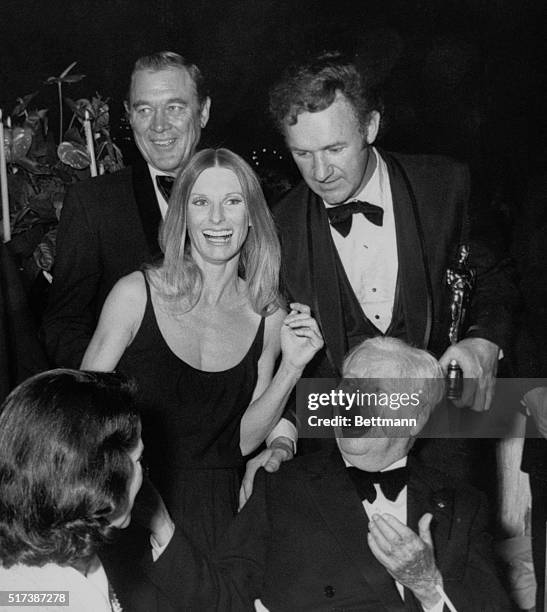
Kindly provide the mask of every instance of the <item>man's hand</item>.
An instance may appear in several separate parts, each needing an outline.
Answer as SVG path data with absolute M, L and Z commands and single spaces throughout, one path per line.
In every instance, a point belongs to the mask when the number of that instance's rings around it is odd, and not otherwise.
M 242 481 L 239 494 L 239 511 L 241 510 L 252 494 L 255 475 L 259 468 L 263 467 L 266 471 L 271 473 L 277 471 L 283 461 L 287 461 L 293 459 L 292 441 L 288 438 L 281 436 L 274 439 L 269 447 L 247 462 L 245 474 Z
M 427 513 L 422 516 L 418 524 L 419 535 L 388 513 L 380 515 L 374 514 L 369 524 L 368 544 L 375 557 L 386 569 L 395 580 L 411 590 L 425 608 L 432 607 L 440 601 L 440 596 L 434 585 L 442 586 L 442 577 L 436 565 L 430 528 L 432 514 Z
M 445 373 L 451 360 L 456 360 L 463 372 L 464 384 L 462 398 L 454 403 L 458 406 L 468 406 L 478 412 L 489 410 L 494 392 L 499 353 L 499 347 L 492 342 L 482 338 L 466 338 L 455 344 L 450 346 L 441 357 L 439 361 Z M 464 379 L 474 379 L 468 381 Z
M 169 542 L 173 535 L 175 527 L 162 498 L 148 477 L 144 477 L 141 488 L 136 498 L 132 513 L 132 518 L 139 524 L 146 528 L 151 532 L 151 536 L 155 541 L 159 547 L 165 547 Z

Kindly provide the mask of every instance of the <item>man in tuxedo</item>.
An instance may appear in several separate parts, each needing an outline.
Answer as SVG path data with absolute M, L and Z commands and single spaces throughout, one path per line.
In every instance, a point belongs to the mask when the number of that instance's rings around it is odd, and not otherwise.
M 147 561 L 146 571 L 165 610 L 250 610 L 256 598 L 271 612 L 337 610 L 373 611 L 442 610 L 447 597 L 459 612 L 498 612 L 511 609 L 492 562 L 483 495 L 408 456 L 415 438 L 444 392 L 443 372 L 437 360 L 425 351 L 410 347 L 399 339 L 378 337 L 364 341 L 350 353 L 344 364 L 344 378 L 375 378 L 377 393 L 393 391 L 394 378 L 405 378 L 405 392 L 418 394 L 420 401 L 405 408 L 404 417 L 416 419 L 409 427 L 394 429 L 375 427 L 350 427 L 350 431 L 336 430 L 337 448 L 295 458 L 273 474 L 259 470 L 253 494 L 232 525 L 211 560 L 194 551 L 183 532 L 175 531 L 157 562 Z M 165 522 L 158 528 L 159 540 L 167 541 Z
M 78 367 L 93 333 L 105 298 L 118 279 L 161 255 L 157 240 L 159 224 L 167 209 L 170 184 L 192 155 L 199 141 L 201 132 L 208 122 L 211 101 L 207 95 L 203 77 L 198 67 L 178 54 L 166 51 L 139 58 L 136 62 L 131 77 L 128 100 L 125 104 L 135 141 L 141 156 L 133 166 L 112 174 L 91 179 L 72 186 L 66 195 L 57 236 L 57 247 L 52 291 L 43 323 L 43 333 L 49 357 L 57 366 Z
M 345 353 L 363 339 L 380 334 L 401 338 L 436 355 L 445 370 L 452 359 L 458 362 L 466 378 L 479 379 L 476 387 L 468 386 L 461 403 L 485 411 L 491 402 L 500 349 L 506 350 L 511 328 L 511 318 L 516 292 L 508 274 L 506 261 L 497 260 L 468 230 L 467 211 L 470 190 L 468 170 L 463 164 L 438 156 L 414 156 L 389 153 L 373 146 L 381 126 L 381 102 L 354 63 L 338 53 L 326 53 L 307 63 L 289 68 L 270 92 L 270 111 L 304 180 L 274 206 L 274 216 L 279 227 L 282 249 L 282 279 L 286 293 L 292 299 L 310 305 L 324 336 L 325 346 L 304 373 L 310 377 L 339 377 Z M 469 266 L 477 271 L 475 287 L 461 341 L 451 345 L 449 339 L 451 297 L 446 281 L 447 269 L 454 266 L 461 243 L 470 246 Z M 256 458 L 247 475 L 260 464 L 274 470 L 287 457 L 269 450 Z
M 467 210 L 470 186 L 466 166 L 439 156 L 407 156 L 388 153 L 373 147 L 381 124 L 380 102 L 368 91 L 366 79 L 353 64 L 338 54 L 326 54 L 285 74 L 271 92 L 270 109 L 304 180 L 275 207 L 275 216 L 280 228 L 284 259 L 283 278 L 289 294 L 315 306 L 327 344 L 319 371 L 339 375 L 344 353 L 365 337 L 381 334 L 399 337 L 433 352 L 445 368 L 451 359 L 457 360 L 466 377 L 481 379 L 473 406 L 483 410 L 489 403 L 500 348 L 504 348 L 510 326 L 510 305 L 502 300 L 509 292 L 498 263 L 486 255 L 481 246 L 472 242 L 470 266 L 476 268 L 477 280 L 468 324 L 462 341 L 449 347 L 450 298 L 445 279 L 447 268 L 454 264 L 459 244 L 468 241 Z

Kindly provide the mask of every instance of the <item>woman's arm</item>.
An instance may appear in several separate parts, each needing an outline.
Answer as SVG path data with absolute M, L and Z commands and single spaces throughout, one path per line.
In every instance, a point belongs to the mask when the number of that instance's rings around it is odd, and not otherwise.
M 290 315 L 281 309 L 266 319 L 266 333 L 264 348 L 258 364 L 258 378 L 252 401 L 242 418 L 240 426 L 240 448 L 243 455 L 247 455 L 261 444 L 279 420 L 286 402 L 294 386 L 300 377 L 306 365 L 323 345 L 323 340 L 317 324 L 311 315 L 308 306 L 292 302 Z M 281 349 L 282 355 L 280 364 L 272 379 L 274 365 Z
M 143 275 L 138 271 L 122 278 L 114 285 L 104 304 L 97 327 L 82 360 L 81 369 L 101 371 L 111 371 L 115 369 L 126 348 L 131 342 L 142 321 L 146 304 L 146 293 Z

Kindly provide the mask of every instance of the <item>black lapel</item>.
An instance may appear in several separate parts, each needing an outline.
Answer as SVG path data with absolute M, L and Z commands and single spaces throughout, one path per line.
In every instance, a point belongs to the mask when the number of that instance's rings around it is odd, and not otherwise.
M 329 359 L 336 372 L 340 375 L 344 357 L 348 350 L 336 264 L 337 252 L 333 242 L 327 215 L 323 204 L 320 198 L 308 189 L 307 210 L 307 215 L 309 266 L 309 272 L 312 285 L 312 290 L 316 304 L 316 309 L 319 314 L 321 328 L 328 351 Z
M 345 472 L 345 467 L 339 451 L 336 447 L 330 454 L 326 455 L 325 461 L 315 466 L 306 484 L 312 498 L 327 527 L 363 577 L 363 581 L 383 604 L 387 612 L 403 612 L 405 607 L 393 580 L 373 555 L 367 543 L 368 519 L 362 504 L 358 497 L 353 484 Z
M 392 195 L 396 230 L 400 286 L 408 343 L 425 349 L 428 345 L 433 317 L 432 306 L 432 294 L 425 250 L 424 237 L 413 189 L 408 176 L 398 160 L 382 151 L 381 156 L 387 164 Z
M 158 233 L 161 220 L 161 215 L 154 187 L 149 170 L 148 166 L 142 157 L 138 154 L 132 167 L 132 179 L 134 195 L 149 251 L 152 258 L 161 255 L 161 251 L 158 242 Z
M 343 360 L 346 351 L 341 299 L 338 284 L 336 268 L 336 253 L 330 232 L 327 216 L 321 200 L 302 182 L 290 192 L 273 212 L 280 229 L 281 235 L 283 263 L 282 273 L 283 281 L 290 298 L 307 303 L 312 309 L 312 313 L 318 322 L 325 340 L 325 350 L 330 364 L 339 377 Z
M 409 478 L 407 500 L 407 525 L 418 534 L 418 522 L 425 512 L 433 513 L 431 528 L 435 546 L 435 554 L 438 566 L 442 569 L 443 565 L 443 554 L 447 549 L 448 540 L 450 539 L 454 514 L 454 491 L 438 480 L 435 476 L 435 472 L 423 465 L 411 455 L 408 460 L 409 472 Z

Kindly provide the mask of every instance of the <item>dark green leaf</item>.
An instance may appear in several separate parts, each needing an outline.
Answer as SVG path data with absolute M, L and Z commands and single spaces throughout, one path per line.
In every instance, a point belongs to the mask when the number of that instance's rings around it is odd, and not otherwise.
M 83 79 L 87 75 L 79 74 L 77 75 L 70 75 L 63 77 L 62 77 L 61 81 L 65 83 L 73 83 L 78 82 Z
M 72 69 L 77 63 L 77 61 L 73 61 L 59 76 L 59 78 L 62 78 L 66 76 Z
M 33 212 L 34 212 L 39 216 L 41 220 L 48 222 L 52 222 L 56 221 L 55 209 L 51 199 L 51 194 L 45 193 L 41 193 L 30 199 L 29 206 Z
M 51 173 L 49 166 L 27 158 L 21 158 L 17 160 L 17 164 L 29 172 L 33 174 L 42 175 L 46 175 Z
M 69 142 L 82 145 L 86 143 L 85 142 L 81 135 L 79 131 L 75 126 L 65 132 L 63 142 Z
M 13 109 L 11 114 L 14 116 L 19 116 L 23 114 L 27 107 L 29 103 L 38 93 L 38 90 L 32 93 L 27 95 L 22 98 L 17 98 L 18 103 Z
M 75 101 L 70 98 L 66 97 L 64 97 L 64 101 L 67 105 L 72 111 L 73 113 L 78 114 L 80 113 L 80 109 L 76 103 Z

